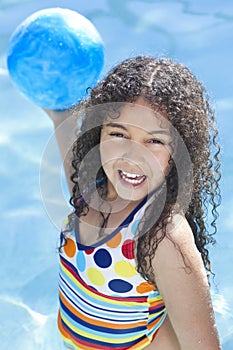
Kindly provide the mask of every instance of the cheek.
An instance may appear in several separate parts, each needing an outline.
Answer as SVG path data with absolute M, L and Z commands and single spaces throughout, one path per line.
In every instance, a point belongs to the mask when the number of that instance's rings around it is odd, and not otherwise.
M 104 143 L 100 144 L 100 152 L 101 160 L 103 165 L 112 161 L 114 161 L 114 159 L 116 159 L 120 157 L 120 150 L 114 142 L 102 142 Z
M 160 171 L 164 173 L 166 176 L 169 172 L 170 168 L 170 161 L 171 155 L 169 151 L 166 151 L 162 152 L 155 152 L 153 155 L 153 159 L 155 163 L 156 164 L 157 164 L 160 169 Z

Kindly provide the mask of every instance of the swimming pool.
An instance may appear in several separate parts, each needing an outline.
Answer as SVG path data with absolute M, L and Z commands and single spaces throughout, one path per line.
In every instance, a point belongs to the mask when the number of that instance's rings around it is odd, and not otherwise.
M 232 154 L 233 144 L 232 131 L 233 123 L 231 117 L 233 110 L 233 49 L 232 44 L 233 22 L 233 4 L 228 0 L 219 1 L 215 0 L 167 1 L 137 0 L 69 1 L 1 0 L 0 7 L 0 155 L 1 200 L 0 205 L 1 226 L 0 245 L 1 249 L 0 292 L 0 305 L 1 315 L 0 326 L 1 350 L 15 349 L 20 350 L 45 350 L 63 349 L 56 327 L 57 293 L 57 249 L 60 222 L 69 208 L 64 204 L 67 194 L 65 186 L 63 198 L 57 198 L 55 209 L 59 214 L 56 218 L 46 213 L 40 193 L 40 164 L 53 130 L 51 123 L 43 112 L 18 93 L 11 83 L 6 70 L 5 57 L 8 39 L 10 35 L 17 25 L 31 13 L 43 8 L 60 6 L 76 10 L 91 19 L 99 31 L 106 45 L 106 57 L 105 72 L 125 57 L 141 54 L 150 54 L 170 57 L 187 65 L 204 83 L 211 96 L 216 109 L 219 128 L 221 133 L 223 171 L 222 188 L 222 202 L 216 246 L 211 251 L 216 275 L 212 290 L 217 322 L 224 350 L 233 349 L 233 319 L 231 312 L 233 305 L 233 234 L 233 186 L 232 182 L 233 158 Z

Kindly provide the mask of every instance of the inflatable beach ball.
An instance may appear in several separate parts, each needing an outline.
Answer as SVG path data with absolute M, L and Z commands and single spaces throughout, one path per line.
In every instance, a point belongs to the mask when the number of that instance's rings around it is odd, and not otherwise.
M 76 104 L 81 98 L 85 97 L 87 88 L 92 87 L 96 84 L 104 64 L 104 45 L 100 35 L 92 23 L 87 18 L 76 12 L 68 9 L 56 8 L 49 8 L 34 13 L 25 20 L 16 28 L 9 41 L 7 55 L 7 65 L 10 76 L 15 86 L 32 101 L 41 107 L 53 110 L 64 110 Z

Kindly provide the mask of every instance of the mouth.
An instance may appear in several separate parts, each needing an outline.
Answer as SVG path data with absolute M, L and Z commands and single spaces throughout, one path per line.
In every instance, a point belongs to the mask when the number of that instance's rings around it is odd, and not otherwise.
M 146 178 L 146 176 L 140 174 L 127 172 L 122 170 L 117 171 L 119 172 L 120 179 L 124 181 L 130 185 L 134 187 L 135 187 L 139 186 L 145 182 Z

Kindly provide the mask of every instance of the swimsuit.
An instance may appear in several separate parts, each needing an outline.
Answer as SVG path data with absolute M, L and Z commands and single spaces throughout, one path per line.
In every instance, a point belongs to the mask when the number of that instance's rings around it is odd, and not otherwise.
M 104 350 L 111 349 L 134 349 L 141 350 L 151 343 L 167 315 L 166 309 L 160 293 L 137 272 L 134 256 L 134 235 L 148 203 L 144 199 L 112 234 L 102 240 L 92 247 L 83 245 L 78 242 L 79 233 L 78 226 L 66 236 L 67 242 L 60 255 L 59 296 L 60 306 L 58 316 L 58 326 L 66 346 L 70 349 L 100 349 Z

